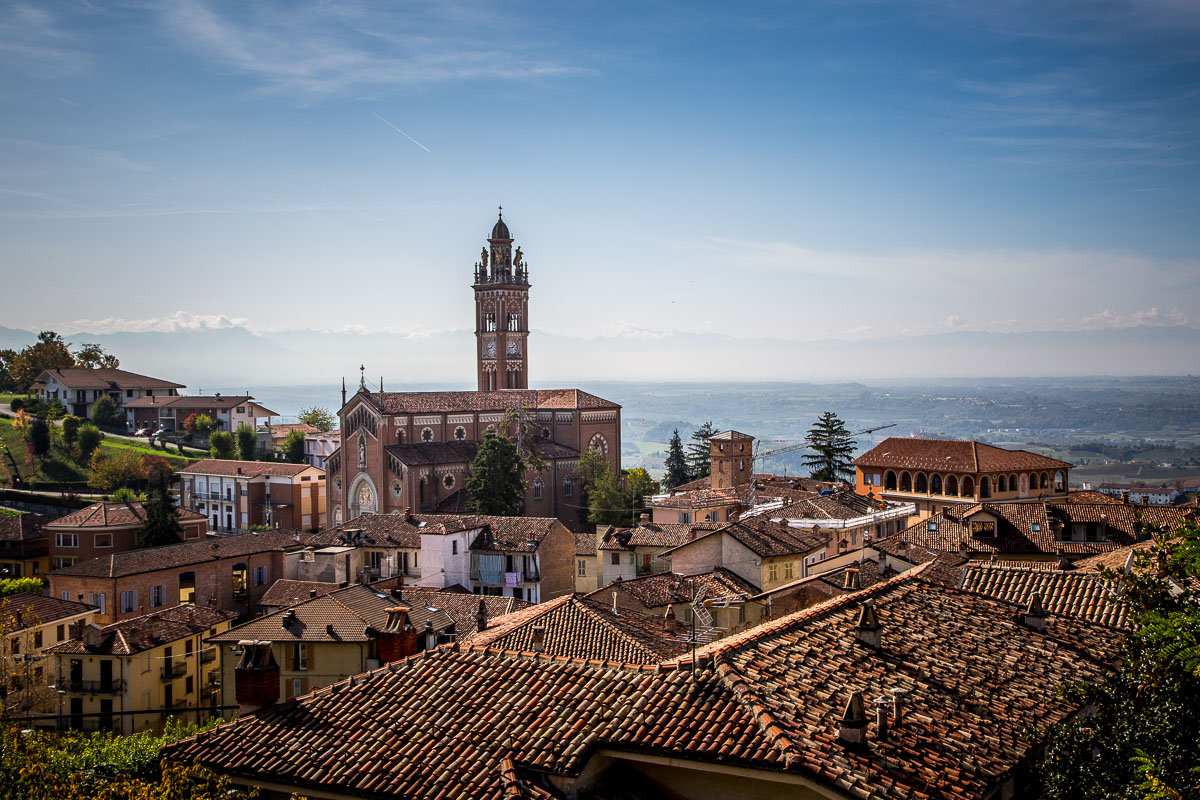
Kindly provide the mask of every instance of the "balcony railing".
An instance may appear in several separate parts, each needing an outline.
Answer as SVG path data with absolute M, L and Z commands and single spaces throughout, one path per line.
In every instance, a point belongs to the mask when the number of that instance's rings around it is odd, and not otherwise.
M 204 648 L 200 653 L 200 663 L 211 663 L 217 658 L 217 651 L 215 647 Z
M 181 677 L 187 673 L 187 663 L 182 662 L 168 663 L 162 667 L 161 674 L 162 680 L 167 681 Z
M 117 694 L 124 691 L 125 685 L 124 681 L 116 679 L 107 681 L 95 680 L 80 680 L 67 682 L 67 689 L 70 693 L 81 694 Z

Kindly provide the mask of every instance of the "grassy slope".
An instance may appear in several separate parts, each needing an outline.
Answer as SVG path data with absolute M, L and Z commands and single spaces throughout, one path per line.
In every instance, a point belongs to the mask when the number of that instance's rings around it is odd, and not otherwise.
M 82 481 L 87 479 L 86 465 L 79 463 L 74 455 L 67 453 L 63 448 L 56 428 L 54 435 L 54 440 L 50 453 L 39 462 L 37 472 L 31 476 L 29 466 L 25 461 L 25 445 L 22 435 L 13 428 L 11 419 L 0 419 L 0 441 L 8 446 L 19 466 L 22 474 L 27 480 L 32 479 L 51 481 Z M 101 443 L 101 451 L 111 456 L 124 450 L 133 450 L 140 455 L 151 454 L 165 458 L 174 468 L 178 469 L 195 462 L 197 458 L 180 457 L 177 453 L 166 454 L 162 449 L 154 449 L 143 443 L 108 437 Z

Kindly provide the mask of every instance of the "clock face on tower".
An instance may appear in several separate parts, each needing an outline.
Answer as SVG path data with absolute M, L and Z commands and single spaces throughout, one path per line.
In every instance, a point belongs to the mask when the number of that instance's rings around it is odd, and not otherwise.
M 496 358 L 496 343 L 494 339 L 490 339 L 484 342 L 484 356 L 488 358 Z
M 520 344 L 516 341 L 509 341 L 506 348 L 507 356 L 512 357 L 520 357 Z

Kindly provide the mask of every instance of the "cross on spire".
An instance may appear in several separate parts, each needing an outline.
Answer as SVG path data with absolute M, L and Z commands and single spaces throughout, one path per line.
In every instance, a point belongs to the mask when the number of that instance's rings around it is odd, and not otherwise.
M 360 388 L 365 388 L 365 365 L 360 365 Z
M 499 213 L 499 217 L 502 218 L 502 205 L 499 205 L 498 208 Z

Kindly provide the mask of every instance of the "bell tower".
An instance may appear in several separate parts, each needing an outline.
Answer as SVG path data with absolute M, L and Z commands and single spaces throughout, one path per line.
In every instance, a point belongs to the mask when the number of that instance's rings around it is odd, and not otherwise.
M 513 239 L 503 218 L 501 206 L 499 217 L 475 267 L 473 288 L 475 297 L 478 390 L 528 389 L 527 367 L 528 313 L 529 282 L 527 268 L 520 246 L 513 250 Z

